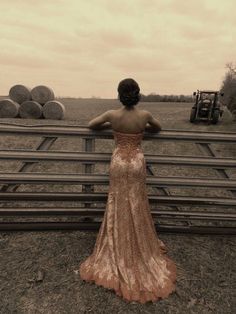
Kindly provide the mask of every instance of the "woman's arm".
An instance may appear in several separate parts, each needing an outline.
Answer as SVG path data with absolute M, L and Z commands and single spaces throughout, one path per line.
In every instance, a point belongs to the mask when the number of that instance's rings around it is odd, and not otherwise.
M 98 130 L 111 128 L 111 121 L 110 123 L 111 111 L 113 110 L 109 110 L 104 113 L 100 115 L 89 121 L 88 126 L 91 130 L 92 129 Z
M 154 118 L 150 112 L 146 111 L 147 115 L 147 124 L 145 128 L 145 131 L 154 133 L 162 131 L 160 130 L 162 129 L 160 124 L 157 119 Z

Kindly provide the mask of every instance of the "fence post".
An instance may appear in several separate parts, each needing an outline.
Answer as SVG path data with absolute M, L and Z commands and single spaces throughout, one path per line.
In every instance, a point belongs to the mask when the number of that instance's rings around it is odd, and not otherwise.
M 95 138 L 91 138 L 83 137 L 82 140 L 82 151 L 87 152 L 95 152 Z M 82 171 L 87 174 L 95 173 L 94 172 L 95 165 L 94 162 L 86 161 L 87 162 L 82 162 L 83 169 Z M 94 191 L 94 185 L 88 184 L 83 184 L 82 187 L 82 192 L 87 193 L 95 192 Z M 87 208 L 91 208 L 91 203 L 88 203 L 84 202 L 84 207 Z M 84 217 L 83 221 L 84 220 L 88 221 L 93 221 L 94 219 L 90 217 Z

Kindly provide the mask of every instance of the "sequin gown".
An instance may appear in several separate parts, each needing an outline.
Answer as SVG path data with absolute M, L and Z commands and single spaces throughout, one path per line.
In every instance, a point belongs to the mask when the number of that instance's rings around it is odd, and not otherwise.
M 109 190 L 106 207 L 104 215 L 92 254 L 85 259 L 79 266 L 79 272 L 82 279 L 91 283 L 95 283 L 109 289 L 113 289 L 117 295 L 121 297 L 126 301 L 134 301 L 142 303 L 168 297 L 169 294 L 175 290 L 176 272 L 176 265 L 170 258 L 166 256 L 167 249 L 163 242 L 158 238 L 150 210 L 146 187 L 146 163 L 141 146 L 141 141 L 143 137 L 143 132 L 133 134 L 127 133 L 113 132 L 116 145 L 112 155 L 109 172 Z

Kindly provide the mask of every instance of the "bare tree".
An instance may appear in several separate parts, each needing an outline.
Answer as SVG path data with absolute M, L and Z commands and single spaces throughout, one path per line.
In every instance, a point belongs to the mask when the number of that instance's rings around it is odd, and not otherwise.
M 236 74 L 236 64 L 234 64 L 231 62 L 227 63 L 226 62 L 226 67 L 232 74 Z
M 224 94 L 224 103 L 227 107 L 232 113 L 236 111 L 236 64 L 234 64 L 231 62 L 230 62 L 226 64 L 226 67 L 228 70 L 225 75 L 225 77 L 222 83 L 221 92 L 225 93 Z

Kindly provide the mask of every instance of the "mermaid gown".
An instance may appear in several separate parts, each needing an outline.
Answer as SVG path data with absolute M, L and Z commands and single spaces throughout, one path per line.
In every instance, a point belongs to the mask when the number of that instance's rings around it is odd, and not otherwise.
M 146 163 L 141 146 L 141 142 L 143 137 L 143 132 L 133 134 L 128 133 L 113 132 L 116 146 L 113 152 L 110 164 L 109 175 L 109 190 L 106 207 L 103 218 L 92 254 L 85 259 L 79 266 L 80 277 L 84 280 L 115 291 L 116 294 L 127 301 L 136 301 L 142 303 L 168 297 L 169 294 L 175 290 L 176 272 L 176 265 L 170 258 L 166 256 L 167 249 L 163 242 L 158 238 L 150 210 L 146 186 Z

